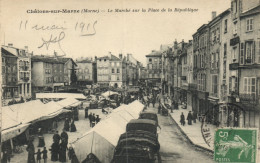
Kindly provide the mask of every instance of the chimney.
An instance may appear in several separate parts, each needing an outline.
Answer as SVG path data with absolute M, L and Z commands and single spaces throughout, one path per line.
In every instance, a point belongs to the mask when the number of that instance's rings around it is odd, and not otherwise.
M 120 52 L 119 57 L 121 60 L 122 58 L 122 54 Z
M 216 11 L 212 11 L 212 20 L 216 17 L 217 13 Z
M 12 43 L 8 43 L 8 47 L 13 47 L 13 44 Z
M 174 49 L 175 49 L 179 48 L 176 46 L 178 46 L 177 39 L 175 39 L 174 44 Z
M 28 53 L 28 46 L 24 46 L 25 52 Z

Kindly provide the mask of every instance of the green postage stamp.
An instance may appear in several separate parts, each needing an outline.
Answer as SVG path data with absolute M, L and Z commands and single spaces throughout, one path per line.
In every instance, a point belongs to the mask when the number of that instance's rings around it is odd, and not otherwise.
M 256 163 L 257 161 L 258 139 L 258 131 L 257 129 L 233 128 L 220 128 L 215 132 L 214 153 L 214 160 L 217 162 L 226 162 L 245 163 Z

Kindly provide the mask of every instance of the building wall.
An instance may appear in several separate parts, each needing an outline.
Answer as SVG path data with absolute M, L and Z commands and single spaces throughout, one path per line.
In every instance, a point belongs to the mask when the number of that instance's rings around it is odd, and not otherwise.
M 161 68 L 162 64 L 161 66 L 162 61 L 161 57 L 147 57 L 147 66 L 148 74 L 148 78 L 155 78 L 160 79 L 161 77 L 161 70 L 162 66 Z
M 19 92 L 19 96 L 25 98 L 30 98 L 31 96 L 31 60 L 28 56 L 26 57 L 22 56 L 18 56 L 17 64 L 18 66 L 18 78 Z
M 84 81 L 93 81 L 93 66 L 92 62 L 88 63 L 77 63 L 78 66 L 77 67 L 78 71 L 77 69 L 77 76 L 78 80 L 82 81 L 86 80 Z
M 43 87 L 45 83 L 45 74 L 44 63 L 42 62 L 32 62 L 32 82 L 33 86 L 36 86 Z
M 61 63 L 59 64 L 54 63 L 52 66 L 54 67 L 52 67 L 53 71 L 53 83 L 64 83 L 64 64 Z
M 110 63 L 108 59 L 97 59 L 97 82 L 100 83 L 109 83 L 110 79 L 110 77 L 109 79 L 111 71 L 110 67 Z

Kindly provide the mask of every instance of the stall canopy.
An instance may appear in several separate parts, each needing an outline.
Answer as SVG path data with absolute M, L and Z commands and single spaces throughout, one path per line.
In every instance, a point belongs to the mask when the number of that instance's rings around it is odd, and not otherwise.
M 107 91 L 107 92 L 101 94 L 102 96 L 107 97 L 111 96 L 112 95 L 117 95 L 119 93 L 111 91 Z
M 3 119 L 2 124 L 2 134 L 3 140 L 7 140 L 16 136 L 22 133 L 28 127 L 30 123 L 48 119 L 54 117 L 58 115 L 64 111 L 63 107 L 59 105 L 55 102 L 51 102 L 47 104 L 43 104 L 40 100 L 34 100 L 28 102 L 2 107 L 2 115 Z
M 58 99 L 62 98 L 66 99 L 67 98 L 82 99 L 86 99 L 86 97 L 81 93 L 36 93 L 36 99 L 53 99 L 57 98 Z
M 77 100 L 74 98 L 67 98 L 65 99 L 64 99 L 60 101 L 56 102 L 56 103 L 64 108 L 73 107 L 79 105 L 81 102 Z
M 71 142 L 71 144 L 79 161 L 81 162 L 85 159 L 88 154 L 93 153 L 101 162 L 108 163 L 112 160 L 115 148 L 119 139 L 120 135 L 124 133 L 126 128 L 127 123 L 132 119 L 136 119 L 137 116 L 135 117 L 126 110 L 128 109 L 135 113 L 131 110 L 139 110 L 134 112 L 141 112 L 143 108 L 143 105 L 142 105 L 135 103 L 136 107 L 127 108 L 132 105 L 123 105 L 114 110 L 112 113 L 103 120 L 96 125 L 96 126 L 86 133 L 80 138 L 76 140 Z

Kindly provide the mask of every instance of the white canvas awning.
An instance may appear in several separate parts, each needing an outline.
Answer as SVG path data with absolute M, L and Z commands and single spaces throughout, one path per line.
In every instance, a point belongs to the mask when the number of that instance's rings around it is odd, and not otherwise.
M 79 105 L 81 102 L 77 100 L 74 98 L 66 98 L 66 99 L 56 102 L 56 103 L 64 108 L 71 107 L 73 107 Z
M 126 125 L 130 120 L 135 119 L 139 117 L 139 113 L 143 110 L 143 106 L 140 102 L 135 102 L 128 105 L 123 105 L 113 110 L 113 112 L 103 120 L 96 125 L 96 126 L 86 133 L 80 138 L 76 140 L 71 142 L 71 144 L 74 149 L 76 155 L 80 162 L 84 160 L 88 154 L 93 153 L 101 162 L 108 163 L 112 160 L 115 148 L 118 142 L 119 138 L 126 130 Z
M 86 99 L 86 97 L 81 93 L 36 93 L 36 99 L 45 99 L 43 98 L 50 99 L 48 98 L 53 99 L 58 98 L 56 99 L 62 98 L 66 99 L 67 98 L 82 99 Z
M 111 96 L 112 95 L 119 94 L 117 92 L 109 91 L 106 92 L 101 94 L 102 96 L 107 97 Z

